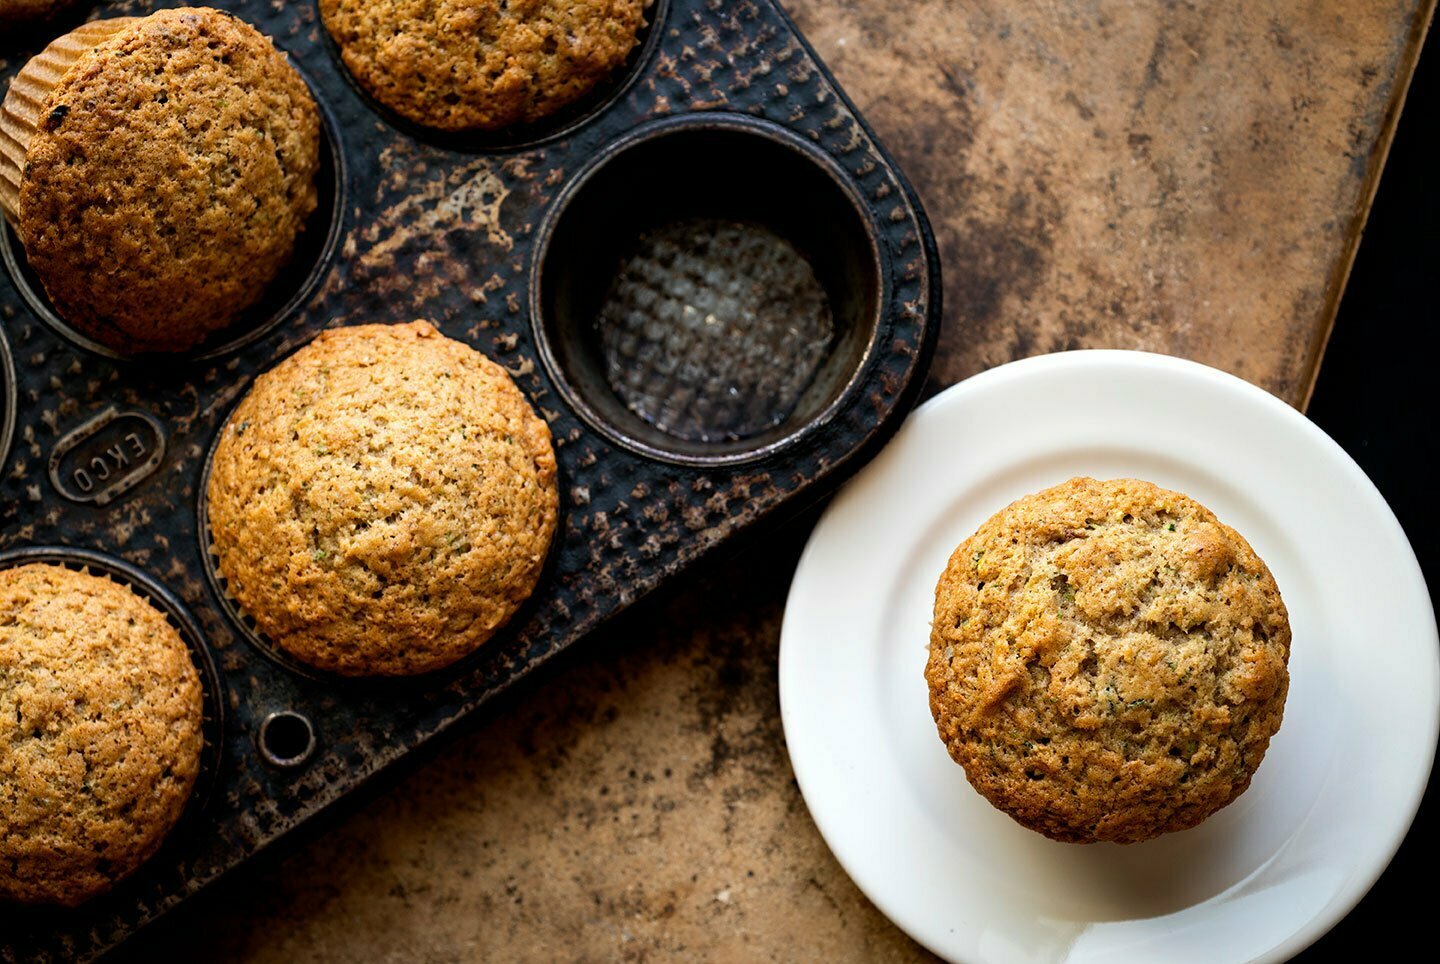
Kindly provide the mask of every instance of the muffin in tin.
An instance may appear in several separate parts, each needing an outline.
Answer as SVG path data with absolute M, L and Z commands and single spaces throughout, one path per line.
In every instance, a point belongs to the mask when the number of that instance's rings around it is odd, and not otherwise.
M 1196 825 L 1246 790 L 1281 722 L 1288 688 L 1290 622 L 1273 575 L 1242 536 L 1193 499 L 1143 481 L 1076 479 L 1019 500 L 996 514 L 956 549 L 938 583 L 926 676 L 932 711 L 942 740 L 980 794 L 1023 825 L 1058 840 L 1135 842 Z
M 14 225 L 31 265 L 60 317 L 79 332 L 122 354 L 184 351 L 229 327 L 263 295 L 294 254 L 298 236 L 317 203 L 316 175 L 319 167 L 319 111 L 305 83 L 265 36 L 230 14 L 206 7 L 160 10 L 146 17 L 90 21 L 53 42 L 15 76 L 0 112 L 0 206 Z
M 412 123 L 446 132 L 486 132 L 537 122 L 586 96 L 615 73 L 637 44 L 648 0 L 319 0 L 323 21 L 339 48 L 344 63 L 358 83 L 382 104 Z
M 150 858 L 181 815 L 200 769 L 203 713 L 200 678 L 184 640 L 159 610 L 128 588 L 102 577 L 49 564 L 28 564 L 0 571 L 0 743 L 0 896 L 4 900 L 74 906 L 108 890 Z
M 556 463 L 549 431 L 504 370 L 475 350 L 418 321 L 407 325 L 366 325 L 328 330 L 260 378 L 230 416 L 215 446 L 207 490 L 207 512 L 217 569 L 238 606 L 279 650 L 317 669 L 348 676 L 404 676 L 441 669 L 485 644 L 515 613 L 537 584 L 556 525 L 558 506 Z
M 76 6 L 79 0 L 0 0 L 0 27 L 31 23 L 45 20 Z

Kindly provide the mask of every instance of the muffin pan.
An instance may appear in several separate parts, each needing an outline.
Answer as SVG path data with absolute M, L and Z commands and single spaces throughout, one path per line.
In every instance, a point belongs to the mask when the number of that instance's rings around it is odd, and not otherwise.
M 716 546 L 825 495 L 887 439 L 917 397 L 937 334 L 940 288 L 933 237 L 910 187 L 781 9 L 770 0 L 660 0 L 631 63 L 604 89 L 549 126 L 467 141 L 396 125 L 349 82 L 312 5 L 221 1 L 284 48 L 312 86 L 325 118 L 327 159 L 320 207 L 293 268 L 264 308 L 218 341 L 183 357 L 118 358 L 80 339 L 53 315 L 7 228 L 0 308 L 15 373 L 0 349 L 0 443 L 13 416 L 15 438 L 0 474 L 0 553 L 45 552 L 112 571 L 162 602 L 219 670 L 207 692 L 225 695 L 226 719 L 206 731 L 216 757 L 213 797 L 137 875 L 83 908 L 0 920 L 0 959 L 88 957 L 103 951 L 298 828 Z M 305 671 L 273 654 L 228 600 L 210 565 L 202 496 L 208 455 L 225 417 L 257 376 L 327 326 L 426 319 L 504 365 L 552 428 L 560 467 L 561 523 L 537 592 L 502 634 L 451 669 L 411 680 L 347 682 Z M 33 50 L 0 51 L 7 81 Z M 147 12 L 147 3 L 106 5 L 104 16 Z

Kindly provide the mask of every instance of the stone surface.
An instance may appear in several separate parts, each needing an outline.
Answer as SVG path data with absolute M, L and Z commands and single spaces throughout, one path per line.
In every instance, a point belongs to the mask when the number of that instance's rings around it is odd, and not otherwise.
M 216 960 L 293 962 L 315 960 L 666 960 L 680 954 L 696 959 L 909 961 L 926 956 L 867 902 L 831 856 L 813 827 L 789 768 L 781 731 L 775 668 L 784 594 L 809 523 L 791 527 L 764 548 L 706 568 L 680 593 L 647 600 L 562 660 L 542 669 L 496 703 L 480 723 L 330 832 L 279 863 L 267 861 L 203 895 L 127 949 L 132 960 L 181 959 L 198 945 L 216 950 Z
M 990 0 L 791 0 L 792 14 L 915 182 L 938 232 L 946 275 L 946 326 L 931 382 L 934 389 L 1014 357 L 1073 347 L 1141 347 L 1195 358 L 1234 371 L 1298 405 L 1306 399 L 1431 4 L 1430 0 L 1147 3 L 1058 2 L 1026 6 Z M 775 668 L 785 591 L 808 521 L 766 544 L 710 566 L 663 599 L 649 601 L 509 694 L 479 723 L 337 826 L 286 858 L 247 871 L 131 946 L 136 958 L 206 946 L 233 960 L 653 959 L 910 960 L 926 956 L 865 901 L 817 837 L 788 767 L 778 715 Z
M 939 387 L 1016 357 L 1080 347 L 1144 349 L 1185 356 L 1229 370 L 1299 405 L 1308 395 L 1416 51 L 1433 4 L 1427 0 L 1381 0 L 1375 3 L 1218 0 L 1113 3 L 1094 0 L 1017 4 L 994 0 L 791 0 L 788 6 L 801 27 L 914 183 L 937 231 L 945 280 L 946 318 L 931 384 Z

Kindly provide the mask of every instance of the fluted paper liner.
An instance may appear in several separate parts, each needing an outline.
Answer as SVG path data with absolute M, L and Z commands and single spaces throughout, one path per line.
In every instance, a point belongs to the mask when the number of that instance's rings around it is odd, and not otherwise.
M 121 17 L 89 22 L 56 39 L 26 64 L 14 77 L 0 109 L 0 209 L 18 232 L 20 191 L 28 146 L 43 117 L 50 95 L 71 68 L 86 52 L 139 20 L 133 17 Z

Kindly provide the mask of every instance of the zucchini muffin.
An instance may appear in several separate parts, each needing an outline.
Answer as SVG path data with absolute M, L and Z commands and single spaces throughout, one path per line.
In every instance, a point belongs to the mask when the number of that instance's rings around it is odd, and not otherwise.
M 1143 481 L 1078 478 L 1015 502 L 992 517 L 954 551 L 938 585 L 926 677 L 939 736 L 979 793 L 1023 825 L 1057 840 L 1135 842 L 1196 825 L 1245 791 L 1283 717 L 1291 636 L 1287 613 L 1272 574 L 1244 539 L 1194 500 Z
M 321 15 L 354 79 L 382 104 L 413 123 L 449 132 L 488 131 L 537 121 L 584 97 L 617 70 L 637 44 L 647 0 L 320 0 Z
M 160 10 L 145 17 L 91 21 L 54 42 L 20 71 L 0 108 L 0 204 L 15 225 L 30 264 L 59 315 L 79 332 L 124 354 L 187 350 L 229 326 L 261 297 L 294 254 L 297 238 L 317 202 L 315 178 L 319 165 L 319 113 L 308 89 L 281 53 L 256 29 L 226 13 L 205 7 Z
M 45 563 L 0 570 L 0 748 L 0 900 L 73 906 L 107 890 L 150 858 L 182 813 L 198 773 L 203 742 L 201 684 L 186 643 L 162 614 L 130 589 L 101 577 Z
M 214 454 L 208 488 L 208 513 L 215 557 L 230 594 L 278 648 L 315 668 L 344 675 L 409 675 L 443 668 L 484 644 L 509 620 L 536 586 L 557 521 L 557 468 L 549 431 L 502 368 L 468 346 L 442 336 L 426 322 L 403 325 L 368 325 L 330 330 L 259 378 L 224 426 Z

